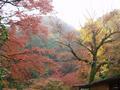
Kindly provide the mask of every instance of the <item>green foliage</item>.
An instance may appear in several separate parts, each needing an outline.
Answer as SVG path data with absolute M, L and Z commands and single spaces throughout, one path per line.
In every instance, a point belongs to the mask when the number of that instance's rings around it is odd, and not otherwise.
M 2 39 L 5 40 L 8 38 L 8 33 L 7 29 L 5 25 L 1 25 L 2 31 Z
M 71 89 L 67 86 L 63 85 L 64 84 L 59 81 L 56 81 L 52 80 L 50 81 L 49 81 L 47 85 L 42 89 L 45 90 L 69 90 Z
M 16 85 L 16 89 L 19 90 L 23 90 L 25 87 L 25 85 L 20 83 L 17 83 Z
M 48 76 L 52 75 L 53 71 L 48 67 L 46 67 L 45 74 L 44 74 L 46 77 L 50 77 Z
M 4 88 L 4 83 L 3 82 L 6 74 L 6 70 L 4 68 L 0 67 L 0 90 L 2 90 L 3 86 Z
M 27 82 L 18 82 L 14 79 L 13 79 L 10 77 L 9 76 L 8 82 L 8 86 L 11 90 L 12 89 L 16 88 L 16 90 L 25 90 L 23 89 L 28 88 L 29 84 L 30 85 L 29 81 Z
M 40 75 L 37 71 L 33 70 L 30 70 L 31 76 L 31 77 L 35 79 L 40 77 Z
M 14 88 L 15 87 L 15 83 L 14 80 L 10 80 L 12 81 L 9 81 L 9 83 L 8 87 L 10 88 Z
M 8 33 L 7 29 L 5 25 L 1 24 L 0 27 L 0 45 L 1 47 L 8 38 Z

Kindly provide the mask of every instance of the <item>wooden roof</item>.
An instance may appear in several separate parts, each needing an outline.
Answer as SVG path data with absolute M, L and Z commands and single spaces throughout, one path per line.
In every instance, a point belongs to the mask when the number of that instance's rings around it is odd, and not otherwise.
M 96 85 L 102 83 L 112 83 L 114 81 L 118 81 L 119 80 L 120 82 L 120 75 L 116 75 L 118 76 L 114 76 L 100 80 L 95 81 L 90 84 L 84 84 L 77 86 L 72 86 L 75 87 L 84 88 L 88 88 L 94 85 Z

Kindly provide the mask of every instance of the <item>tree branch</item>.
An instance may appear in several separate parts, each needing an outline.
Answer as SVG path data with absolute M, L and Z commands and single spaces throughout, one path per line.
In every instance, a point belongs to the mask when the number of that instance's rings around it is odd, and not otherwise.
M 117 33 L 120 33 L 120 31 L 115 31 L 117 32 L 113 32 L 107 35 L 107 34 L 104 36 L 100 43 L 97 47 L 97 51 L 103 44 L 108 43 L 112 40 L 105 41 L 113 35 Z
M 78 44 L 86 49 L 91 53 L 93 53 L 93 51 L 85 45 L 80 41 L 78 40 L 77 44 L 78 42 Z
M 70 42 L 69 44 L 66 44 L 62 42 L 57 41 L 59 42 L 59 43 L 63 45 L 68 47 L 69 48 L 71 52 L 76 58 L 77 59 L 80 61 L 82 61 L 86 63 L 89 63 L 89 61 L 85 59 L 80 58 L 75 52 L 71 46 Z
M 8 4 L 6 3 L 10 4 L 14 6 L 18 6 L 14 3 L 22 1 L 20 0 L 10 0 L 12 1 L 6 0 L 0 0 L 1 3 L 0 4 L 1 4 L 0 9 L 6 4 Z

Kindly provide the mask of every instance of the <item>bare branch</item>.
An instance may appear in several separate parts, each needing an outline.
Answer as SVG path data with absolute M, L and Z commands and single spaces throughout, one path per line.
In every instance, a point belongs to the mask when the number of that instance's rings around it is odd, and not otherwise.
M 18 6 L 16 4 L 16 2 L 20 2 L 22 0 L 0 0 L 1 3 L 0 4 L 1 4 L 0 9 L 6 4 L 10 4 L 14 6 Z
M 85 59 L 80 58 L 76 53 L 71 46 L 70 42 L 69 44 L 66 44 L 62 42 L 57 41 L 59 42 L 59 43 L 63 45 L 68 47 L 69 48 L 71 52 L 76 58 L 77 59 L 80 61 L 82 61 L 86 63 L 89 63 L 89 61 Z
M 81 46 L 88 50 L 89 52 L 93 53 L 91 49 L 89 48 L 79 40 L 78 41 L 77 43 Z
M 108 43 L 116 41 L 117 40 L 112 39 L 110 40 L 108 40 L 103 43 Z
M 120 33 L 120 31 L 115 31 L 117 32 L 113 32 L 107 35 L 107 34 L 104 36 L 100 43 L 97 47 L 97 51 L 103 44 L 108 43 L 112 40 L 108 40 L 107 42 L 107 38 L 108 39 L 115 34 Z

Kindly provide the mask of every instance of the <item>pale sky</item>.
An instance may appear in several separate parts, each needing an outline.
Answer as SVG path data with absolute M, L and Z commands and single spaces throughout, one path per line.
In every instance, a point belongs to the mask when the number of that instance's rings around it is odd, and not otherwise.
M 57 16 L 64 21 L 73 26 L 76 28 L 80 27 L 80 23 L 81 24 L 83 25 L 86 19 L 87 18 L 91 17 L 95 19 L 101 16 L 106 13 L 111 11 L 115 9 L 120 9 L 120 0 L 53 0 L 53 3 L 54 9 L 57 13 Z

